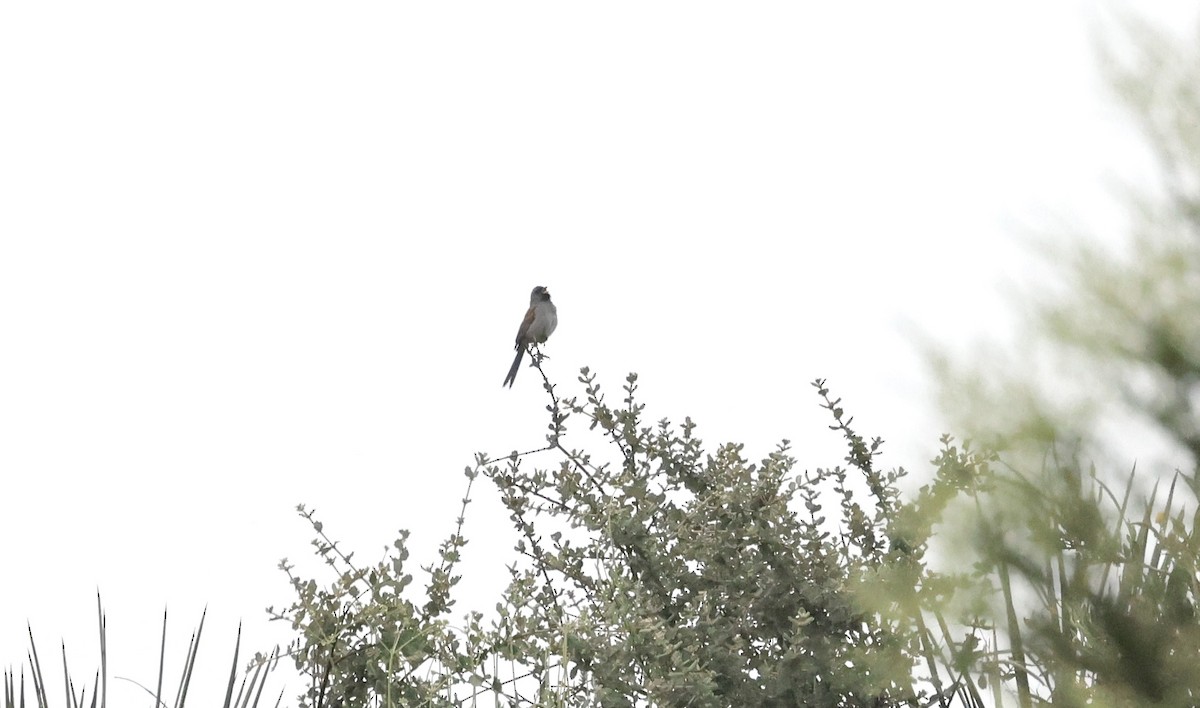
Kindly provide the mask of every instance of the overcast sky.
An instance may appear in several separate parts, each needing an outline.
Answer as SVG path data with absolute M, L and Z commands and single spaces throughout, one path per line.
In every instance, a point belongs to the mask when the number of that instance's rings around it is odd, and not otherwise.
M 561 321 L 547 348 L 549 374 L 570 394 L 578 368 L 590 365 L 615 397 L 627 371 L 638 371 L 649 418 L 693 416 L 707 442 L 743 441 L 754 459 L 789 437 L 802 467 L 833 466 L 845 455 L 808 383 L 824 376 L 867 435 L 887 438 L 884 463 L 924 475 L 941 429 L 912 333 L 920 330 L 954 348 L 1013 327 L 1003 289 L 1030 266 L 1018 231 L 1052 217 L 1084 221 L 1110 203 L 1106 183 L 1138 173 L 1138 138 L 1104 90 L 1090 41 L 1105 16 L 1096 2 L 738 3 L 256 3 L 216 2 L 2 3 L 0 10 L 0 536 L 5 539 L 0 665 L 23 661 L 27 619 L 40 639 L 43 665 L 63 637 L 82 680 L 95 669 L 94 591 L 102 591 L 109 612 L 110 674 L 154 682 L 159 612 L 171 608 L 171 672 L 202 609 L 210 607 L 200 667 L 205 692 L 221 684 L 239 618 L 258 647 L 288 635 L 266 628 L 263 607 L 291 599 L 278 559 L 307 559 L 309 533 L 292 508 L 313 505 L 333 535 L 370 558 L 407 527 L 418 563 L 451 531 L 473 453 L 537 448 L 545 433 L 545 395 L 529 369 L 501 389 L 531 286 L 549 287 Z M 468 516 L 463 611 L 490 608 L 514 539 L 494 491 L 480 483 Z M 1191 22 L 1190 2 L 1160 8 L 1163 22 Z

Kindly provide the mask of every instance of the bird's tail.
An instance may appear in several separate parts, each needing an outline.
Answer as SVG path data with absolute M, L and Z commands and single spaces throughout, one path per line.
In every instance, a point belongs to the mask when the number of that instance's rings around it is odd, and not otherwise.
M 515 359 L 502 386 L 507 386 L 511 387 L 514 382 L 525 352 L 525 346 L 518 346 Z

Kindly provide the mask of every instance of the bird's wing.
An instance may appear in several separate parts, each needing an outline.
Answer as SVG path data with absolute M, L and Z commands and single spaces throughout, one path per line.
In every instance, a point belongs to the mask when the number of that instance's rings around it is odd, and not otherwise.
M 536 316 L 536 309 L 532 305 L 528 310 L 519 328 L 516 340 L 517 348 L 520 348 L 527 339 L 529 331 L 532 326 Z

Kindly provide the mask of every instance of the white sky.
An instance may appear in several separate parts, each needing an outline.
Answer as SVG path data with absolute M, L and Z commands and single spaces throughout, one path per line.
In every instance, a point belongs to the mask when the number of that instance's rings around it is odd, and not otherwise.
M 108 606 L 111 673 L 154 682 L 159 612 L 171 607 L 171 673 L 203 606 L 209 606 L 197 693 L 221 686 L 239 617 L 252 647 L 286 636 L 266 628 L 263 607 L 291 599 L 277 560 L 308 558 L 308 530 L 292 511 L 297 502 L 316 507 L 331 533 L 369 558 L 406 527 L 418 562 L 451 530 L 473 452 L 536 448 L 545 434 L 544 393 L 527 369 L 511 391 L 500 387 L 531 286 L 548 285 L 560 312 L 548 369 L 569 394 L 579 366 L 592 366 L 616 398 L 626 371 L 639 371 L 650 418 L 693 416 L 708 442 L 743 441 L 754 459 L 789 437 L 803 468 L 838 464 L 844 453 L 808 383 L 825 376 L 866 435 L 888 439 L 886 463 L 922 475 L 941 430 L 909 327 L 955 346 L 1012 326 L 1001 287 L 1029 266 L 1012 225 L 1106 206 L 1104 182 L 1137 164 L 1136 135 L 1103 90 L 1089 42 L 1097 3 L 1021 1 L 981 8 L 960 2 L 734 3 L 14 3 L 0 5 L 0 532 L 5 541 L 0 665 L 22 662 L 27 619 L 40 639 L 43 665 L 64 637 L 80 679 L 95 668 L 94 590 Z M 459 610 L 488 609 L 514 539 L 494 492 L 481 483 L 468 516 L 467 583 Z M 1172 2 L 1158 12 L 1172 24 L 1191 20 L 1190 3 Z

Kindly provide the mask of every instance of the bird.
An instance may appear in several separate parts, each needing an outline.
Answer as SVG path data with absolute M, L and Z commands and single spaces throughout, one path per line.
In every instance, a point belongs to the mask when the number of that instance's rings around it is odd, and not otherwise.
M 516 356 L 502 386 L 512 387 L 526 349 L 531 345 L 544 343 L 557 327 L 557 310 L 551 299 L 548 289 L 543 286 L 535 286 L 531 292 L 529 308 L 518 330 L 515 342 Z

